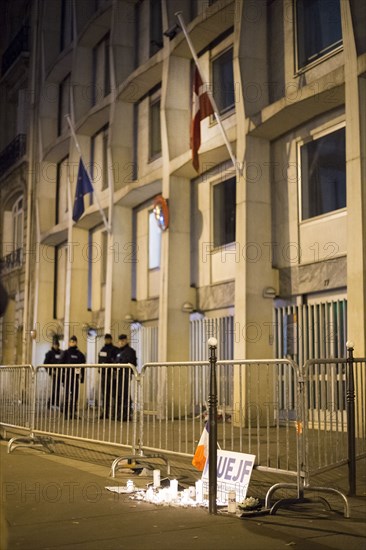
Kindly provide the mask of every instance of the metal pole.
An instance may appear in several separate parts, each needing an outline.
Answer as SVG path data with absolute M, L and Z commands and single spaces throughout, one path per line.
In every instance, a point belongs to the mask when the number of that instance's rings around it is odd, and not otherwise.
M 352 341 L 346 343 L 348 354 L 347 371 L 347 422 L 348 444 L 348 459 L 349 481 L 349 496 L 354 496 L 356 493 L 356 460 L 355 437 L 355 392 L 354 383 L 353 360 L 354 362 L 353 353 L 354 349 Z
M 241 168 L 234 154 L 229 140 L 223 125 L 220 117 L 218 108 L 212 93 L 210 89 L 207 89 L 206 91 L 212 106 L 214 113 L 215 118 L 218 124 L 225 144 L 227 148 L 228 152 L 233 164 L 234 168 L 241 170 Z M 198 58 L 188 32 L 186 28 L 182 13 L 182 11 L 175 12 L 175 14 L 179 21 L 181 27 L 186 39 L 194 61 L 196 65 L 197 69 L 203 83 L 207 81 L 204 76 L 201 70 Z
M 208 341 L 210 352 L 209 363 L 210 361 L 210 372 L 209 405 L 209 486 L 209 514 L 217 514 L 217 394 L 216 371 L 216 363 L 217 359 L 216 354 L 217 340 L 212 336 Z
M 96 201 L 97 206 L 101 215 L 104 225 L 108 234 L 111 234 L 111 228 L 107 221 L 107 220 L 100 202 L 97 193 L 94 188 L 93 181 L 91 177 L 90 173 L 85 163 L 84 162 L 84 167 L 89 179 L 92 183 L 93 191 L 93 195 Z M 69 125 L 70 131 L 74 140 L 76 148 L 79 153 L 81 160 L 82 158 L 82 153 L 70 116 L 67 114 L 65 117 Z M 72 210 L 71 213 L 72 215 Z

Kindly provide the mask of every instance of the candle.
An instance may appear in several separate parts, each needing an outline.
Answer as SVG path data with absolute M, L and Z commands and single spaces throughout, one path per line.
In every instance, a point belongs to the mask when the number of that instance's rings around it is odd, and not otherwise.
M 153 484 L 154 488 L 156 488 L 160 487 L 160 470 L 158 469 L 154 469 L 153 472 Z
M 198 480 L 195 484 L 196 494 L 196 502 L 198 503 L 202 503 L 203 501 L 203 484 L 202 480 Z
M 228 512 L 231 513 L 236 513 L 236 492 L 232 490 L 231 489 L 228 493 Z
M 178 481 L 175 479 L 171 480 L 170 481 L 170 493 L 172 497 L 173 500 L 177 498 L 178 490 Z

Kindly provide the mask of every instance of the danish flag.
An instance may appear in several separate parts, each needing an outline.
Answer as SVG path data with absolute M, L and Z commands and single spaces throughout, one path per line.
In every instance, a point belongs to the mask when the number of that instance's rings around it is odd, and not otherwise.
M 201 143 L 201 131 L 200 126 L 201 120 L 214 113 L 214 112 L 207 90 L 207 85 L 203 83 L 197 67 L 195 69 L 193 84 L 192 107 L 192 112 L 191 133 L 190 137 L 191 141 L 192 159 L 192 163 L 196 171 L 199 172 L 199 164 L 198 153 Z

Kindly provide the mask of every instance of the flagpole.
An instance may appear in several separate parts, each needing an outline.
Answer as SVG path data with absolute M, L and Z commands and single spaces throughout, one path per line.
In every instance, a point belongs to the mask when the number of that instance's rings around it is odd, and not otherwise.
M 64 308 L 65 306 L 64 319 L 64 335 L 63 337 L 65 344 L 67 350 L 70 334 L 70 320 L 71 298 L 72 272 L 72 257 L 71 238 L 73 221 L 72 218 L 72 200 L 70 176 L 70 169 L 69 167 L 67 178 L 67 191 L 68 213 L 68 245 L 65 253 L 67 254 L 66 272 L 65 289 L 65 301 Z
M 95 190 L 95 188 L 93 192 L 96 202 L 97 205 L 103 220 L 104 225 L 109 235 L 110 233 L 111 235 L 111 230 L 110 226 L 107 221 L 106 217 L 102 208 L 97 194 Z M 69 115 L 65 115 L 70 128 L 71 133 L 74 139 L 75 144 L 78 151 L 81 159 L 82 159 L 82 155 L 80 146 L 76 136 L 76 134 Z M 89 171 L 84 162 L 84 167 L 87 174 L 91 182 L 93 181 L 90 175 Z
M 218 124 L 220 129 L 226 146 L 233 164 L 234 168 L 241 170 L 240 166 L 234 154 L 230 143 L 220 117 L 217 105 L 214 98 L 211 90 L 207 88 L 207 94 L 211 103 L 214 113 L 215 118 Z M 186 39 L 197 68 L 199 74 L 201 78 L 202 82 L 207 82 L 201 70 L 196 52 L 195 51 L 193 44 L 190 38 L 182 15 L 183 11 L 179 11 L 175 13 L 175 14 L 178 19 Z

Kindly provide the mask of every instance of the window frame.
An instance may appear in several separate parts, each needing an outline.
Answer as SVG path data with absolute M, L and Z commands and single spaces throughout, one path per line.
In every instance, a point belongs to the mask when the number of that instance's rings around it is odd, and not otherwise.
M 161 4 L 161 0 L 150 0 L 149 5 L 149 56 L 150 58 L 160 51 L 163 47 L 163 23 L 162 19 L 163 17 Z M 159 26 L 157 26 L 155 20 L 156 14 L 154 14 L 154 19 L 152 16 L 154 6 L 158 6 L 160 10 L 159 14 L 160 16 Z M 161 36 L 159 36 L 159 32 L 161 29 Z
M 148 209 L 147 214 L 148 212 L 148 263 L 147 261 L 148 267 L 148 272 L 160 270 L 161 266 L 161 254 L 162 234 L 162 230 L 159 228 L 154 215 L 153 209 Z M 158 264 L 151 267 L 150 262 L 151 241 L 150 240 L 151 233 L 150 228 L 150 222 L 151 218 L 155 218 L 153 220 L 155 224 L 157 229 L 157 233 L 159 233 L 160 237 L 160 241 L 158 246 L 159 250 L 159 259 Z
M 58 109 L 57 132 L 57 136 L 60 137 L 67 130 L 68 126 L 65 122 L 64 118 L 66 114 L 70 114 L 71 104 L 71 73 L 68 73 L 59 84 L 58 89 Z M 65 105 L 64 104 L 64 88 L 67 84 L 68 81 L 68 91 L 67 98 L 68 112 L 64 112 Z
M 108 188 L 108 149 L 109 127 L 109 122 L 99 129 L 96 133 L 91 136 L 90 141 L 90 173 L 92 180 L 93 186 L 95 187 L 101 192 Z M 98 182 L 95 186 L 95 172 L 94 168 L 95 164 L 95 141 L 97 137 L 102 134 L 102 154 L 103 164 L 101 176 L 102 176 L 102 181 L 99 189 Z M 92 204 L 93 198 L 93 193 L 90 193 L 91 199 L 90 205 Z
M 110 42 L 110 32 L 107 32 L 95 45 L 92 50 L 92 108 L 96 105 L 111 93 L 111 74 L 109 48 L 111 47 Z M 103 46 L 104 50 L 103 55 L 103 79 L 102 77 L 103 86 L 102 90 L 99 90 L 97 82 L 98 54 L 98 49 Z
M 237 221 L 236 212 L 237 196 L 236 192 L 237 184 L 237 180 L 235 175 L 234 175 L 223 180 L 222 179 L 215 181 L 211 183 L 211 201 L 212 206 L 211 211 L 211 232 L 213 248 L 213 251 L 220 250 L 221 248 L 229 246 L 231 244 L 236 242 L 236 231 Z M 223 185 L 232 180 L 234 180 L 235 184 L 235 196 L 234 211 L 235 215 L 234 232 L 234 239 L 230 241 L 220 244 L 216 244 L 215 239 L 215 187 L 217 188 L 218 186 Z
M 60 52 L 62 52 L 67 48 L 73 43 L 74 35 L 73 37 L 74 31 L 74 26 L 73 0 L 61 0 L 61 14 L 60 21 L 61 19 L 60 28 Z M 68 36 L 66 29 L 66 25 L 70 25 L 71 28 L 67 29 L 70 31 L 70 40 L 67 40 Z M 70 7 L 70 11 L 67 10 L 67 5 L 71 6 Z M 69 13 L 71 18 L 66 17 Z
M 62 167 L 64 163 L 69 160 L 69 155 L 67 155 L 59 161 L 56 166 L 56 183 L 55 216 L 55 224 L 57 225 L 63 221 L 59 209 L 59 202 L 61 191 L 61 173 Z M 66 197 L 66 203 L 65 201 L 66 207 L 64 213 L 68 213 L 69 209 L 68 198 L 68 187 L 67 182 L 65 187 Z M 70 174 L 70 165 L 68 161 L 67 164 L 67 178 Z
M 63 241 L 54 247 L 55 252 L 54 273 L 54 278 L 53 301 L 53 319 L 60 320 L 64 319 L 65 315 L 65 306 L 66 290 L 67 270 L 68 256 L 69 252 L 68 250 L 67 241 Z M 58 252 L 60 250 L 62 250 L 62 254 L 65 254 L 65 262 L 64 285 L 65 290 L 64 295 L 64 301 L 62 306 L 63 312 L 63 317 L 57 317 L 58 311 L 58 301 L 59 279 L 58 275 L 60 264 L 60 258 Z
M 149 128 L 148 157 L 148 164 L 162 157 L 162 151 L 161 128 L 161 86 L 159 85 L 158 89 L 155 89 L 149 93 L 149 114 L 148 118 L 149 122 Z M 153 133 L 152 130 L 153 122 L 152 112 L 153 114 L 152 108 L 156 106 L 159 103 L 159 111 L 158 109 L 159 117 L 159 123 L 160 145 L 160 149 L 156 152 L 152 153 L 152 145 L 153 141 L 152 137 Z
M 23 249 L 24 245 L 24 194 L 20 194 L 14 202 L 11 209 L 11 221 L 12 225 L 11 229 L 12 233 L 12 253 L 19 249 Z M 18 237 L 19 227 L 20 229 L 20 238 L 18 243 Z M 19 203 L 22 203 L 20 209 L 19 207 Z
M 89 229 L 88 234 L 88 243 L 87 262 L 88 266 L 87 271 L 87 310 L 96 312 L 105 310 L 106 281 L 107 275 L 108 235 L 104 225 L 100 224 Z M 98 289 L 98 282 L 99 284 L 100 295 L 96 297 L 97 301 L 99 299 L 99 309 L 96 308 L 96 303 L 93 307 L 93 297 L 95 297 L 94 286 Z M 100 257 L 95 260 L 90 250 L 94 248 L 94 246 L 99 247 Z M 97 281 L 93 285 L 93 280 L 97 276 Z M 97 264 L 101 261 L 100 265 Z M 98 239 L 100 242 L 98 245 Z
M 231 33 L 228 37 L 221 42 L 215 47 L 210 50 L 210 58 L 209 62 L 210 72 L 210 79 L 212 91 L 214 98 L 217 104 L 215 95 L 214 84 L 214 63 L 222 56 L 231 50 L 232 52 L 232 58 L 233 60 L 234 50 L 233 37 Z M 234 75 L 234 68 L 232 62 L 233 82 L 233 91 L 234 99 L 233 104 L 226 107 L 222 110 L 219 109 L 219 105 L 217 105 L 219 110 L 219 114 L 221 118 L 225 118 L 235 113 L 236 109 L 236 99 Z M 210 123 L 216 123 L 215 115 L 211 115 L 210 119 Z
M 297 169 L 298 191 L 298 216 L 299 224 L 311 223 L 312 222 L 323 218 L 340 214 L 340 215 L 347 210 L 347 201 L 345 207 L 341 207 L 341 208 L 320 214 L 311 217 L 303 218 L 303 207 L 302 193 L 303 189 L 302 174 L 301 149 L 303 146 L 309 143 L 325 137 L 343 128 L 346 130 L 346 123 L 344 119 L 342 121 L 334 123 L 323 128 L 312 131 L 307 137 L 302 139 L 297 142 Z M 345 149 L 345 159 L 347 164 L 346 149 Z M 347 195 L 347 178 L 346 180 L 346 197 Z
M 305 72 L 343 50 L 343 35 L 342 35 L 340 45 L 334 46 L 331 50 L 331 45 L 326 48 L 328 50 L 322 56 L 320 51 L 314 60 L 308 62 L 304 62 L 304 64 L 300 66 L 299 53 L 299 33 L 297 12 L 297 8 L 298 0 L 294 0 L 293 5 L 293 12 L 294 38 L 294 67 L 295 75 L 301 74 Z

